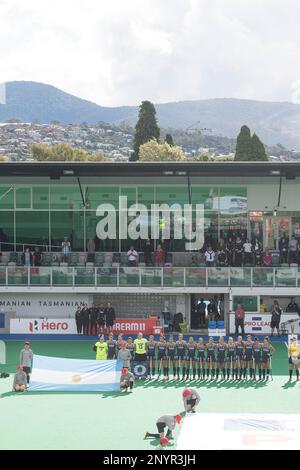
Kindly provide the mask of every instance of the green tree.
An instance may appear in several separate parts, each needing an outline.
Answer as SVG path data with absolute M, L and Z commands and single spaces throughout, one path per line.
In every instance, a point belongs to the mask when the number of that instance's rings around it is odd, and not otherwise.
M 152 139 L 159 140 L 160 130 L 157 123 L 156 112 L 154 105 L 149 101 L 143 101 L 139 108 L 139 115 L 138 120 L 135 127 L 134 146 L 134 150 L 132 154 L 130 160 L 134 161 L 138 160 L 139 154 L 140 146 L 144 144 Z
M 264 144 L 262 142 L 256 134 L 254 133 L 252 137 L 252 141 L 251 150 L 249 157 L 250 162 L 251 161 L 268 161 L 268 158 Z
M 157 140 L 153 139 L 140 146 L 139 155 L 139 161 L 149 162 L 170 161 L 185 161 L 186 159 L 181 147 L 175 146 L 171 146 L 166 143 L 161 144 L 157 142 Z
M 65 143 L 61 143 L 53 146 L 48 146 L 41 144 L 35 144 L 31 146 L 31 150 L 33 158 L 38 161 L 76 161 L 97 162 L 106 161 L 106 157 L 103 153 L 99 151 L 89 154 L 80 148 L 73 148 L 69 145 Z
M 235 156 L 234 160 L 237 161 L 247 161 L 249 160 L 252 148 L 252 140 L 250 130 L 246 125 L 243 125 L 237 138 L 237 140 Z
M 165 139 L 165 143 L 169 144 L 170 146 L 174 146 L 174 143 L 173 138 L 171 134 L 167 133 Z

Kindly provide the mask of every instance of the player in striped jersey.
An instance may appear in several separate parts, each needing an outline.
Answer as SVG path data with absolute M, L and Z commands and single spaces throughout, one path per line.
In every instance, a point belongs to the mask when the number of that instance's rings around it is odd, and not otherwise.
M 256 380 L 257 375 L 257 371 L 258 369 L 259 379 L 260 381 L 262 377 L 261 363 L 262 355 L 262 346 L 257 337 L 254 340 L 253 346 L 253 350 L 254 370 L 254 379 Z
M 167 379 L 168 378 L 167 373 L 167 366 L 166 368 L 167 362 L 167 357 L 166 353 L 167 349 L 167 344 L 163 334 L 161 334 L 159 340 L 157 344 L 158 358 L 158 377 L 160 377 L 163 368 L 163 373 L 165 378 Z
M 244 367 L 243 374 L 244 380 L 246 377 L 248 368 L 249 368 L 250 378 L 251 379 L 252 379 L 254 374 L 253 365 L 253 342 L 251 338 L 251 335 L 247 335 L 246 341 L 244 344 Z
M 108 349 L 108 354 L 107 359 L 113 360 L 111 359 L 116 359 L 116 343 L 115 341 L 112 333 L 110 333 L 109 336 L 107 343 Z
M 176 371 L 177 373 L 176 362 L 177 357 L 176 354 L 176 343 L 175 343 L 173 335 L 170 335 L 169 339 L 167 343 L 167 373 L 169 377 L 169 372 L 172 365 L 173 374 L 175 380 L 176 378 Z
M 147 344 L 147 354 L 148 370 L 149 378 L 151 379 L 155 374 L 155 369 L 156 371 L 155 365 L 156 357 L 155 359 L 156 349 L 156 343 L 154 340 L 154 336 L 152 335 L 150 335 Z
M 225 362 L 225 356 L 227 347 L 223 337 L 220 337 L 218 342 L 216 346 L 217 350 L 217 361 L 216 378 L 218 381 L 220 370 L 222 370 L 223 381 L 226 377 Z
M 208 342 L 206 346 L 207 354 L 206 362 L 207 366 L 207 376 L 208 378 L 210 374 L 211 379 L 213 379 L 215 375 L 215 350 L 216 346 L 212 337 L 210 337 Z
M 227 379 L 231 378 L 230 377 L 230 371 L 232 375 L 233 380 L 235 375 L 236 359 L 236 347 L 232 337 L 229 337 L 227 347 Z
M 205 376 L 205 356 L 206 346 L 204 342 L 203 338 L 199 338 L 197 346 L 198 356 L 198 377 L 199 379 L 203 378 L 204 380 Z
M 180 377 L 180 369 L 182 365 L 182 373 L 183 379 L 185 378 L 186 366 L 185 362 L 186 348 L 186 343 L 183 338 L 183 334 L 179 334 L 178 336 L 178 340 L 176 341 L 176 345 L 177 365 L 177 378 L 179 381 Z
M 193 380 L 195 380 L 196 376 L 196 355 L 197 345 L 195 342 L 193 337 L 189 337 L 189 339 L 186 345 L 186 379 L 189 379 L 189 376 L 191 371 L 191 367 L 192 365 L 193 376 Z
M 244 343 L 242 339 L 242 336 L 238 336 L 238 338 L 236 344 L 235 343 L 236 349 L 236 378 L 237 380 L 241 380 L 243 372 L 243 368 L 244 348 Z

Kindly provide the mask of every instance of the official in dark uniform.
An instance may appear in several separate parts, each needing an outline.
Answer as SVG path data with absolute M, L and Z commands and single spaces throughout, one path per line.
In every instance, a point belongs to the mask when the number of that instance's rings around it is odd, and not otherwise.
M 79 306 L 76 311 L 75 314 L 75 319 L 77 331 L 77 334 L 82 334 L 83 321 L 82 308 L 83 307 Z
M 108 333 L 112 332 L 114 323 L 115 323 L 115 311 L 113 307 L 112 308 L 111 303 L 107 303 L 107 307 L 105 309 L 105 318 L 106 328 L 108 332 Z
M 84 335 L 89 335 L 89 328 L 90 316 L 90 312 L 88 307 L 87 304 L 85 304 L 82 309 L 81 314 L 82 314 L 83 332 Z

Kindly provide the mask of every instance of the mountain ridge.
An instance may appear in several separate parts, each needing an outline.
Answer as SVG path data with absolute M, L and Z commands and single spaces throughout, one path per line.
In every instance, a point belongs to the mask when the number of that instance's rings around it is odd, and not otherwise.
M 190 127 L 201 128 L 210 128 L 215 135 L 220 135 L 232 138 L 236 137 L 242 124 L 247 124 L 267 145 L 274 145 L 278 143 L 290 148 L 300 149 L 300 105 L 286 101 L 281 102 L 241 99 L 240 98 L 217 98 L 198 100 L 185 100 L 155 104 L 159 125 L 164 128 L 185 129 Z M 83 99 L 61 90 L 49 84 L 29 81 L 14 81 L 6 83 L 6 104 L 0 104 L 0 122 L 15 118 L 25 122 L 37 121 L 48 124 L 55 119 L 65 124 L 80 124 L 84 122 L 95 124 L 101 121 L 116 124 L 124 121 L 131 125 L 135 124 L 138 114 L 138 106 L 118 106 L 114 107 L 102 106 L 91 101 Z

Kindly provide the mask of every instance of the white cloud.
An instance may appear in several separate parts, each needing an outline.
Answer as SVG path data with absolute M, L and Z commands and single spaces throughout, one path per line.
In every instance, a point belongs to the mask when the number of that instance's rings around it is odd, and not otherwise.
M 299 85 L 294 88 L 300 76 L 300 29 L 298 25 L 300 14 L 300 3 L 296 0 L 234 0 L 121 0 L 25 0 L 0 0 L 0 82 L 12 80 L 34 80 L 52 84 L 69 92 L 104 105 L 136 104 L 146 98 L 157 102 L 218 97 L 235 97 L 255 99 L 299 101 Z

